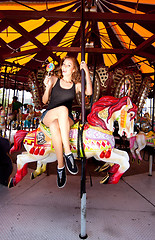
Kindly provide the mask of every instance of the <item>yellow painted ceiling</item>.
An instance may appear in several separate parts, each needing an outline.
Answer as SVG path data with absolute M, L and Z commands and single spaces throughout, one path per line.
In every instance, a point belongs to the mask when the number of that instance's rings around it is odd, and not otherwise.
M 52 1 L 54 2 L 45 1 L 42 3 L 22 2 L 22 4 L 13 2 L 0 2 L 0 10 L 13 10 L 35 11 L 33 10 L 41 11 L 46 10 L 69 3 L 69 5 L 61 8 L 57 11 L 62 11 L 66 12 L 74 6 L 74 1 Z M 42 43 L 44 46 L 48 44 L 49 40 L 53 39 L 57 34 L 69 21 L 59 21 L 35 37 L 38 41 Z M 134 49 L 137 47 L 134 43 L 130 38 L 130 36 L 125 33 L 121 27 L 121 23 L 119 26 L 116 22 L 111 23 L 111 24 L 116 34 L 124 49 Z M 10 26 L 0 32 L 0 38 L 6 43 L 8 48 L 9 48 L 14 52 L 17 50 L 11 47 L 11 43 L 15 40 L 21 37 L 21 34 L 19 33 L 13 28 Z M 75 36 L 80 26 L 80 21 L 75 21 L 70 27 L 68 31 L 61 40 L 58 45 L 60 47 L 70 47 Z M 10 58 L 11 55 L 6 57 L 6 61 L 13 63 L 17 63 L 21 65 L 26 65 L 33 58 L 36 62 L 39 61 L 43 65 L 44 61 L 37 58 L 37 53 L 32 53 L 32 54 L 20 56 L 14 58 Z M 107 31 L 105 26 L 103 22 L 98 22 L 101 45 L 102 48 L 110 49 L 113 48 L 110 37 Z M 155 34 L 136 23 L 125 23 L 130 29 L 135 31 L 142 39 L 146 40 Z M 47 20 L 43 17 L 36 20 L 30 20 L 18 23 L 20 26 L 28 32 L 30 32 L 35 29 L 44 24 Z M 139 56 L 133 56 L 132 59 L 134 63 L 139 63 L 141 71 L 145 73 L 154 72 L 152 67 L 147 60 Z M 105 65 L 110 67 L 111 65 L 116 63 L 118 59 L 115 54 L 104 54 L 104 61 Z M 21 46 L 20 47 L 20 52 L 22 52 L 30 49 L 34 49 L 37 47 L 30 41 L 28 41 Z M 137 6 L 137 10 L 130 7 L 122 6 L 120 0 L 120 4 L 115 5 L 120 8 L 131 13 L 137 13 L 145 14 L 138 10 Z M 155 0 L 129 0 L 128 2 L 142 4 L 140 3 L 148 4 L 152 4 L 153 8 L 155 5 Z M 17 67 L 12 67 L 7 69 L 7 71 L 17 71 L 21 68 Z M 63 52 L 53 52 L 58 56 L 63 57 L 67 53 Z M 51 61 L 55 61 L 49 55 L 48 60 Z M 4 66 L 0 70 L 4 72 Z M 117 12 L 115 9 L 110 12 Z M 152 46 L 155 46 L 155 43 L 152 43 Z M 78 58 L 80 61 L 80 52 Z M 21 5 L 25 4 L 26 6 Z

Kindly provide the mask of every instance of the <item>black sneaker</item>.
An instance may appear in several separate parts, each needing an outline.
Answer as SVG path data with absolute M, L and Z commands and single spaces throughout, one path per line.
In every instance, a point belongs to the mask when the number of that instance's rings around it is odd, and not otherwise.
M 71 153 L 67 155 L 64 154 L 64 156 L 66 163 L 67 168 L 70 173 L 75 175 L 76 174 L 78 173 L 78 168 L 76 164 L 75 163 L 74 157 L 72 153 Z
M 65 165 L 63 168 L 59 169 L 57 167 L 57 185 L 59 188 L 63 188 L 65 186 L 66 182 L 66 176 Z

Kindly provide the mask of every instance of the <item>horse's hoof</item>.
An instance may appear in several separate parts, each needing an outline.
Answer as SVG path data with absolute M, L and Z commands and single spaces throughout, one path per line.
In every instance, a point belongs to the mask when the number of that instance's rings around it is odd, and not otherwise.
M 30 179 L 32 180 L 41 175 L 41 174 L 42 173 L 38 174 L 31 173 Z
M 40 176 L 41 174 L 46 172 L 46 164 L 43 164 L 41 168 L 41 171 Z
M 110 177 L 108 173 L 107 174 L 100 182 L 100 184 L 107 184 Z
M 99 172 L 100 168 L 100 166 L 99 166 L 93 171 L 95 172 Z
M 102 172 L 108 169 L 110 169 L 110 165 L 108 163 L 107 165 L 103 165 L 99 170 L 99 172 Z
M 31 173 L 30 179 L 33 180 L 35 178 L 33 173 Z
M 139 158 L 138 160 L 138 165 L 142 164 L 141 163 L 141 160 Z
M 11 178 L 8 184 L 8 188 L 10 188 L 14 187 L 13 178 Z
M 133 159 L 132 157 L 132 163 L 136 162 L 135 161 L 134 157 Z

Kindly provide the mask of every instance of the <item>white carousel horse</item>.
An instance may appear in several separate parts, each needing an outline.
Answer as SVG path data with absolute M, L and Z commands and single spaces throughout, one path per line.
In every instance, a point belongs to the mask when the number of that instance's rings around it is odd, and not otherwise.
M 141 129 L 141 131 L 146 133 L 150 131 L 151 131 L 152 127 L 152 124 L 149 113 L 145 113 L 143 117 L 137 116 L 137 120 L 135 122 L 136 126 Z
M 107 177 L 107 183 L 117 183 L 123 174 L 129 167 L 129 157 L 127 152 L 114 148 L 115 144 L 113 133 L 113 124 L 116 119 L 118 121 L 119 129 L 119 133 L 121 137 L 125 133 L 128 138 L 133 134 L 133 127 L 134 119 L 137 113 L 137 109 L 136 105 L 132 103 L 129 97 L 124 97 L 120 99 L 109 96 L 104 97 L 100 98 L 97 102 L 93 104 L 91 112 L 87 118 L 88 123 L 84 124 L 83 137 L 83 146 L 86 158 L 89 158 L 93 157 L 97 160 L 114 164 L 111 170 L 112 175 Z M 14 145 L 10 152 L 16 151 L 20 149 L 23 139 L 24 146 L 27 152 L 23 152 L 23 153 L 17 156 L 17 171 L 16 175 L 12 178 L 9 184 L 9 188 L 15 186 L 27 173 L 27 166 L 29 162 L 37 161 L 37 168 L 32 174 L 32 179 L 39 175 L 46 170 L 46 165 L 47 163 L 56 161 L 56 155 L 54 149 L 54 147 L 51 142 L 51 135 L 49 129 L 44 125 L 40 123 L 39 128 L 33 131 L 29 132 L 21 130 L 17 132 L 14 138 Z M 76 159 L 77 155 L 78 123 L 77 123 L 71 127 L 70 134 L 70 147 Z
M 6 110 L 2 109 L 0 111 L 0 130 L 5 129 L 5 111 Z
M 7 114 L 7 120 L 8 124 L 13 120 L 14 116 L 12 112 L 12 105 L 10 104 L 8 105 Z
M 24 123 L 24 127 L 25 129 L 28 128 L 30 129 L 32 121 L 33 121 L 35 114 L 34 110 L 32 105 L 28 105 L 29 111 L 29 113 L 27 114 L 23 114 Z
M 147 133 L 141 132 L 140 132 L 134 136 L 133 135 L 130 139 L 130 150 L 134 159 L 136 160 L 136 154 L 138 157 L 138 163 L 140 159 L 141 162 L 142 160 L 142 158 L 140 152 L 143 148 L 144 149 L 147 144 L 154 145 L 155 145 L 155 133 L 152 131 L 151 131 Z

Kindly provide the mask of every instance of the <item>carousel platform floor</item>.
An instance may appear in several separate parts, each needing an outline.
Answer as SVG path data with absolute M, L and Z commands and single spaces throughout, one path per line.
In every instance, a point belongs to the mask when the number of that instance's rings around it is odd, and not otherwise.
M 77 176 L 67 175 L 67 184 L 63 189 L 59 189 L 56 184 L 56 175 L 52 174 L 48 176 L 44 174 L 33 180 L 30 180 L 30 174 L 33 170 L 29 168 L 28 175 L 15 187 L 10 189 L 0 184 L 0 240 L 75 240 L 79 239 L 81 224 L 80 201 L 80 175 Z M 91 186 L 89 176 L 86 177 L 87 202 L 86 221 L 86 232 L 88 236 L 88 240 L 149 240 L 155 240 L 155 172 L 154 170 L 152 176 L 148 176 L 148 173 L 137 174 L 123 177 L 117 185 L 103 185 L 99 183 L 101 176 L 93 176 L 92 179 L 93 186 Z M 14 173 L 16 169 L 16 164 L 14 164 Z

